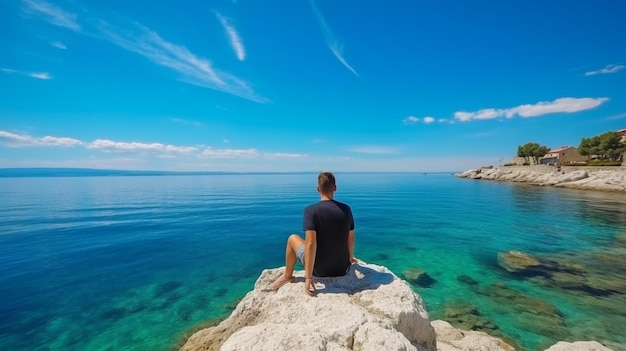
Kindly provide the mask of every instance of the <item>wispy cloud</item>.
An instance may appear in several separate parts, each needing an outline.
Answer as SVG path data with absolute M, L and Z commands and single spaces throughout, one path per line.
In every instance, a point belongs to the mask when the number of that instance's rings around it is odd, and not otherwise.
M 65 50 L 67 49 L 66 45 L 61 42 L 57 41 L 52 41 L 54 42 L 50 42 L 50 45 L 59 49 Z
M 258 158 L 261 154 L 259 151 L 253 148 L 249 149 L 221 149 L 207 148 L 202 152 L 201 156 L 209 158 Z
M 146 156 L 165 158 L 175 158 L 184 156 L 190 159 L 251 159 L 264 160 L 295 159 L 307 157 L 306 154 L 283 152 L 262 152 L 254 148 L 242 149 L 187 146 L 174 145 L 155 142 L 154 143 L 117 141 L 105 139 L 97 139 L 91 142 L 84 142 L 80 140 L 66 137 L 56 137 L 50 136 L 36 137 L 26 134 L 19 134 L 0 130 L 0 145 L 13 148 L 26 147 L 80 147 L 91 150 L 127 155 L 136 160 L 146 160 Z
M 137 24 L 134 31 L 121 30 L 114 27 L 105 22 L 101 22 L 99 29 L 106 39 L 116 45 L 127 50 L 138 54 L 158 65 L 168 68 L 182 75 L 182 80 L 188 83 L 224 92 L 260 103 L 267 103 L 267 99 L 257 95 L 246 82 L 228 73 L 215 69 L 210 61 L 204 58 L 197 56 L 185 47 L 166 41 L 157 33 L 143 26 Z
M 523 118 L 534 117 L 555 113 L 572 113 L 592 109 L 610 100 L 606 97 L 598 98 L 578 98 L 566 97 L 560 98 L 550 102 L 539 102 L 535 104 L 530 104 L 520 105 L 516 107 L 505 109 L 488 108 L 473 112 L 459 111 L 454 113 L 454 118 L 459 121 L 464 122 L 475 120 L 485 120 L 504 117 L 511 118 L 518 116 Z
M 441 123 L 450 123 L 452 122 L 448 119 L 443 118 L 437 119 L 433 117 L 429 116 L 428 116 L 421 118 L 414 116 L 409 116 L 404 119 L 403 118 L 403 123 L 407 125 L 416 124 L 418 123 L 431 124 L 436 122 Z
M 412 116 L 407 116 L 403 121 L 403 123 L 408 125 L 413 124 L 419 123 L 420 119 L 418 117 Z
M 75 14 L 65 10 L 56 5 L 40 0 L 22 0 L 25 13 L 32 14 L 52 24 L 70 29 L 85 35 L 102 38 L 124 49 L 142 56 L 160 66 L 165 67 L 179 74 L 181 81 L 194 85 L 212 89 L 260 103 L 267 103 L 268 99 L 256 94 L 247 82 L 229 73 L 216 69 L 210 61 L 195 54 L 185 47 L 165 40 L 156 32 L 137 23 L 119 28 L 104 21 L 93 19 L 81 22 L 87 29 L 82 29 Z M 246 57 L 238 35 L 231 25 L 226 28 L 240 60 Z M 50 79 L 49 75 L 36 74 L 31 77 L 42 79 Z M 66 47 L 61 42 L 54 42 L 50 45 L 61 48 Z M 232 28 L 232 34 L 228 30 Z
M 350 151 L 357 153 L 369 154 L 374 155 L 382 155 L 395 154 L 399 152 L 399 148 L 384 146 L 369 145 L 367 146 L 360 146 L 351 148 Z
M 49 73 L 45 72 L 35 72 L 37 73 L 32 73 L 26 74 L 29 76 L 33 78 L 44 80 L 48 80 L 53 78 L 52 77 Z
M 179 118 L 171 118 L 171 121 L 176 123 L 194 126 L 195 127 L 201 127 L 204 125 L 200 122 L 191 120 L 187 120 Z
M 36 15 L 42 18 L 48 22 L 54 25 L 67 28 L 77 32 L 81 31 L 81 27 L 77 21 L 77 17 L 76 14 L 68 12 L 53 4 L 40 0 L 21 0 L 24 5 L 24 10 L 26 13 Z
M 234 26 L 230 23 L 228 19 L 219 13 L 218 12 L 214 12 L 216 16 L 224 28 L 228 36 L 231 45 L 237 57 L 242 62 L 245 58 L 246 53 L 244 48 L 243 43 L 239 35 Z
M 267 159 L 293 159 L 305 157 L 307 156 L 306 154 L 292 153 L 265 153 L 264 152 L 263 157 Z
M 120 142 L 103 139 L 98 139 L 86 145 L 88 149 L 95 149 L 113 151 L 146 151 L 170 153 L 190 153 L 196 151 L 197 147 L 188 147 L 182 146 L 166 145 L 159 143 L 124 142 Z
M 322 30 L 327 44 L 329 48 L 336 58 L 348 69 L 355 75 L 360 78 L 360 76 L 356 71 L 346 60 L 343 53 L 343 45 L 335 37 L 327 23 L 315 4 L 314 0 L 310 0 L 310 4 L 314 14 Z
M 60 137 L 46 136 L 39 138 L 24 134 L 17 134 L 0 130 L 0 140 L 4 140 L 4 144 L 10 147 L 24 147 L 47 146 L 53 146 L 70 147 L 82 145 L 81 141 L 76 139 L 64 137 Z
M 616 73 L 624 69 L 626 67 L 623 65 L 610 64 L 601 69 L 592 71 L 585 72 L 585 76 L 591 76 L 601 74 L 609 74 Z
M 3 68 L 2 67 L 1 71 L 7 74 L 16 74 L 33 78 L 43 80 L 48 80 L 52 79 L 52 76 L 47 72 L 25 72 L 13 69 Z
M 606 120 L 613 120 L 626 119 L 626 113 L 620 113 L 622 114 L 613 115 L 606 118 Z
M 276 159 L 292 159 L 304 157 L 307 155 L 295 153 L 273 153 L 261 152 L 254 148 L 244 149 L 231 149 L 233 148 L 217 149 L 208 146 L 201 154 L 201 157 L 213 159 L 259 159 L 259 158 L 275 160 Z

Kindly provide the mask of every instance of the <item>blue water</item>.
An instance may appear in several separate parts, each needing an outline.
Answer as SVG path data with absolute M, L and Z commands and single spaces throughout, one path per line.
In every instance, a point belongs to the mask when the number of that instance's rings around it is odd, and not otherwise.
M 301 233 L 303 207 L 319 199 L 315 191 L 316 174 L 252 174 L 230 175 L 0 178 L 0 350 L 174 350 L 195 330 L 229 314 L 234 305 L 250 290 L 262 269 L 283 266 L 284 241 L 291 232 Z M 497 253 L 514 249 L 542 257 L 556 257 L 584 265 L 590 278 L 626 280 L 626 271 L 619 269 L 626 250 L 618 239 L 626 234 L 626 196 L 622 194 L 562 189 L 456 178 L 448 174 L 338 174 L 337 199 L 351 204 L 356 222 L 356 256 L 364 261 L 387 266 L 398 275 L 408 268 L 424 268 L 433 279 L 428 286 L 415 285 L 415 290 L 422 295 L 432 319 L 447 319 L 451 303 L 472 304 L 473 316 L 489 323 L 487 331 L 513 342 L 519 349 L 536 350 L 562 340 L 598 340 L 619 349 L 626 344 L 626 295 L 620 292 L 601 293 L 554 287 L 543 276 L 513 276 L 498 266 Z M 553 307 L 555 316 L 527 313 L 525 305 L 535 302 Z M 600 266 L 605 254 L 613 265 Z M 536 327 L 545 321 L 547 328 Z

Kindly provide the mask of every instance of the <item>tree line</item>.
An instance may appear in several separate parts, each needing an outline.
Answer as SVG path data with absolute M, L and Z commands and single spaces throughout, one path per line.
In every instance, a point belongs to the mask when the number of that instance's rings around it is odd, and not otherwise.
M 581 155 L 585 155 L 589 158 L 594 155 L 598 157 L 599 160 L 616 161 L 622 161 L 623 154 L 626 150 L 626 143 L 622 142 L 622 138 L 620 134 L 616 132 L 607 132 L 603 134 L 589 138 L 582 138 L 581 142 L 578 148 L 578 150 Z
M 608 132 L 589 138 L 582 138 L 577 150 L 581 155 L 588 156 L 588 161 L 592 155 L 603 161 L 623 161 L 623 155 L 626 150 L 626 143 L 623 142 L 621 135 L 617 132 Z M 534 142 L 530 142 L 523 145 L 518 146 L 517 157 L 523 157 L 527 160 L 532 159 L 536 165 L 539 158 L 547 154 L 551 149 Z

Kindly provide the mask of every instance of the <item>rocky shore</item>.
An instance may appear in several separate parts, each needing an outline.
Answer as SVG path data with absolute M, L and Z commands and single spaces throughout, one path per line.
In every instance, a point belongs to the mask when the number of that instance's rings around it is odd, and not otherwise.
M 626 192 L 626 167 L 563 167 L 559 172 L 554 166 L 514 166 L 510 167 L 488 168 L 480 168 L 466 171 L 455 176 L 462 178 L 518 182 L 542 186 L 550 186 L 581 189 L 609 191 Z
M 193 334 L 182 347 L 180 351 L 219 350 L 364 350 L 466 351 L 510 351 L 515 349 L 509 343 L 480 331 L 459 330 L 444 320 L 431 321 L 421 298 L 407 281 L 399 278 L 385 267 L 362 262 L 353 265 L 348 273 L 342 277 L 317 279 L 318 293 L 314 298 L 303 294 L 303 271 L 297 271 L 295 282 L 284 286 L 276 292 L 269 289 L 270 284 L 281 275 L 284 268 L 264 270 L 256 282 L 253 290 L 246 295 L 229 317 L 216 326 L 201 330 Z M 572 342 L 560 342 L 546 349 L 550 351 L 568 350 L 593 351 L 611 350 L 596 341 Z M 511 257 L 507 256 L 509 266 L 516 270 L 537 267 L 533 258 L 516 254 Z M 416 279 L 424 279 L 422 274 L 408 273 Z

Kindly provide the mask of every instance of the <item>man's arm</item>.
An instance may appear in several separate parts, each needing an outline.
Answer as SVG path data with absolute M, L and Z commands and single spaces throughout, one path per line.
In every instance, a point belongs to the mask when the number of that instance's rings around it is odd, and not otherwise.
M 355 263 L 358 261 L 357 260 L 354 256 L 355 237 L 355 233 L 354 230 L 350 230 L 349 232 L 348 239 L 348 245 L 350 261 L 351 263 Z
M 315 291 L 315 283 L 313 279 L 313 273 L 316 255 L 317 244 L 316 237 L 316 230 L 305 230 L 305 248 L 304 252 L 305 274 L 305 284 L 304 288 L 306 293 L 310 295 Z

